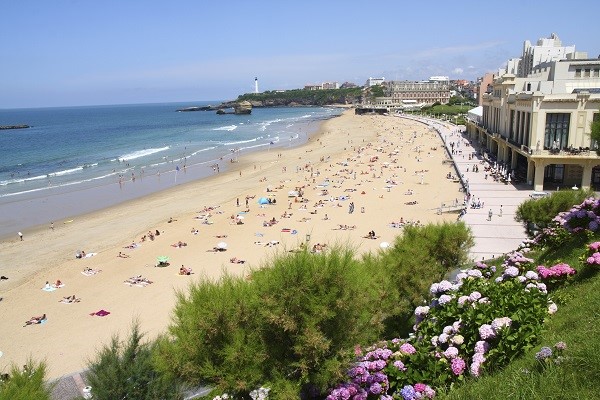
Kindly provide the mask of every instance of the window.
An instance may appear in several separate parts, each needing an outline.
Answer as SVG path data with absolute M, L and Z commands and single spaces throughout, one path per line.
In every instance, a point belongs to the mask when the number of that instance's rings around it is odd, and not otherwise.
M 544 146 L 549 149 L 556 148 L 561 149 L 567 146 L 570 121 L 570 113 L 546 113 L 546 122 L 544 142 Z
M 585 70 L 585 77 L 590 77 L 590 69 L 588 68 L 586 69 Z
M 576 69 L 575 73 L 575 77 L 581 77 L 581 69 Z

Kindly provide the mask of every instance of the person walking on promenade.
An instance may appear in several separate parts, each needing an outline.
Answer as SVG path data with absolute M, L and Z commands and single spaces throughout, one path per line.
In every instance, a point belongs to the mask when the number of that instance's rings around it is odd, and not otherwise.
M 500 207 L 499 213 L 499 217 L 502 217 L 503 213 L 502 204 Z
M 493 213 L 491 208 L 488 213 L 488 219 L 486 220 L 491 221 Z

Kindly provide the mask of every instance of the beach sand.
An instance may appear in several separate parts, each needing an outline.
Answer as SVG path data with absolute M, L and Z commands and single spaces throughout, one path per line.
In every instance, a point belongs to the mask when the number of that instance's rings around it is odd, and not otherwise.
M 0 281 L 0 310 L 2 317 L 0 328 L 0 370 L 4 370 L 13 362 L 22 365 L 28 357 L 48 362 L 49 379 L 86 369 L 87 362 L 114 334 L 127 335 L 133 320 L 138 320 L 150 339 L 166 331 L 176 299 L 176 290 L 185 291 L 189 283 L 202 277 L 217 279 L 224 271 L 245 276 L 250 269 L 265 265 L 273 255 L 297 248 L 309 238 L 309 249 L 318 244 L 349 244 L 359 252 L 378 251 L 382 242 L 393 243 L 403 228 L 390 225 L 401 220 L 423 223 L 456 220 L 456 214 L 437 215 L 441 202 L 462 201 L 459 184 L 445 178 L 452 166 L 442 162 L 447 156 L 438 135 L 422 124 L 392 116 L 354 115 L 351 109 L 339 117 L 326 121 L 305 145 L 296 148 L 271 150 L 242 157 L 226 171 L 204 180 L 175 186 L 171 189 L 90 214 L 73 217 L 73 222 L 55 221 L 53 231 L 46 226 L 24 232 L 23 242 L 18 237 L 0 242 L 2 274 L 10 279 Z M 140 275 L 154 283 L 145 286 L 124 284 L 125 279 Z M 23 327 L 29 317 L 46 313 L 47 323 Z M 53 284 L 59 278 L 65 287 L 49 292 L 41 290 L 47 281 Z M 297 202 L 288 193 L 297 188 L 303 191 L 305 202 Z M 169 256 L 170 267 L 155 268 L 158 256 Z M 82 300 L 72 304 L 60 304 L 62 297 L 73 295 Z M 154 239 L 141 242 L 141 236 L 158 230 L 161 234 Z M 194 274 L 182 277 L 178 272 L 182 265 L 193 269 Z M 97 254 L 92 257 L 75 259 L 78 250 Z M 258 205 L 260 197 L 275 199 L 277 204 Z M 92 276 L 82 275 L 84 267 L 102 271 Z M 227 251 L 210 251 L 221 242 L 227 243 Z M 111 315 L 102 317 L 89 314 L 106 309 Z M 229 262 L 234 257 L 246 261 L 242 264 Z M 378 239 L 364 238 L 373 230 Z M 265 226 L 273 217 L 278 221 L 271 226 Z M 172 247 L 180 241 L 188 244 L 183 247 Z M 241 225 L 235 222 L 238 215 L 242 216 Z M 126 254 L 127 258 L 118 257 L 119 252 Z M 126 248 L 136 242 L 137 248 Z

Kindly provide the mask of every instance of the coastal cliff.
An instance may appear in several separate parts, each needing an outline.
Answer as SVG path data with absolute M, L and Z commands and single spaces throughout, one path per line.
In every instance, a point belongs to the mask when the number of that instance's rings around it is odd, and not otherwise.
M 236 100 L 224 102 L 218 105 L 214 105 L 199 107 L 188 107 L 176 111 L 217 111 L 232 108 L 234 109 L 239 108 L 246 110 L 255 107 L 297 107 L 316 106 L 339 105 L 350 105 L 359 102 L 362 96 L 362 88 L 347 88 L 348 89 L 312 90 L 299 89 L 283 91 L 270 91 L 259 93 L 251 93 L 240 95 Z M 244 114 L 250 112 L 235 112 L 238 114 Z M 228 112 L 222 111 L 223 115 Z

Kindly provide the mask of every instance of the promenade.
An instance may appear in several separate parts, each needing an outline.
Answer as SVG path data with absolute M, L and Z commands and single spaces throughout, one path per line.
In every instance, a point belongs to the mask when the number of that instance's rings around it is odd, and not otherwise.
M 478 199 L 484 206 L 477 209 L 467 207 L 467 213 L 461 218 L 471 229 L 476 243 L 470 251 L 470 258 L 475 261 L 485 260 L 500 256 L 516 249 L 527 236 L 523 225 L 514 219 L 516 209 L 523 201 L 528 199 L 533 190 L 525 184 L 515 184 L 496 181 L 489 175 L 486 180 L 484 168 L 485 162 L 482 156 L 484 149 L 480 148 L 478 143 L 472 143 L 464 132 L 464 127 L 458 126 L 433 119 L 408 116 L 402 118 L 413 119 L 428 125 L 438 131 L 455 166 L 457 175 L 471 194 L 473 198 Z M 479 172 L 472 172 L 475 165 L 479 168 Z M 449 200 L 440 198 L 440 204 Z M 488 221 L 490 209 L 493 216 Z M 452 144 L 455 148 L 452 155 Z M 463 199 L 457 199 L 462 203 Z

